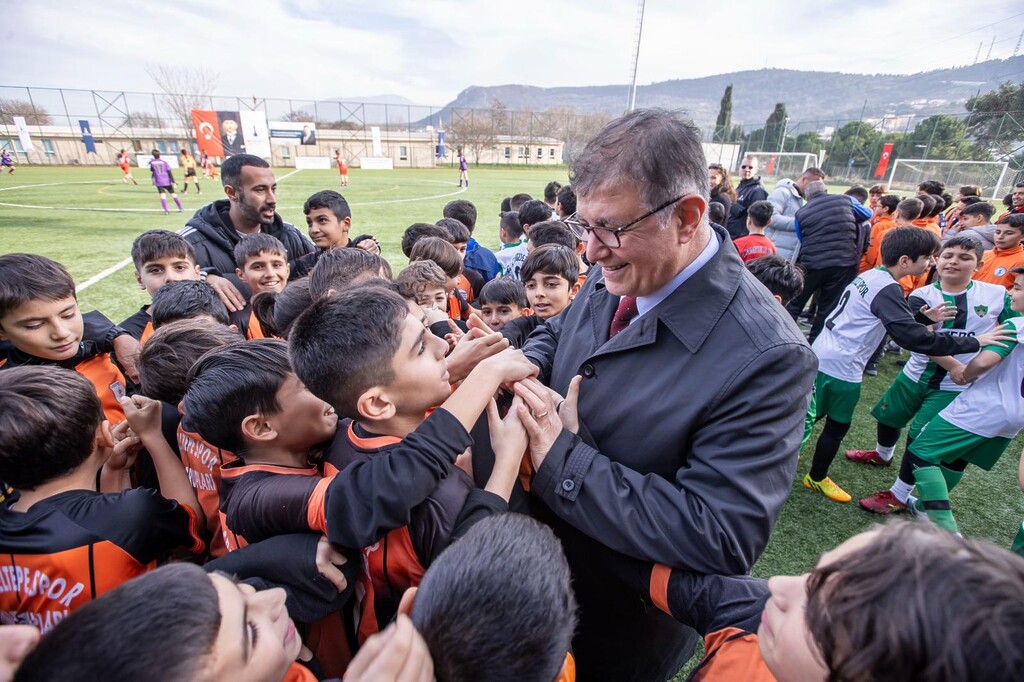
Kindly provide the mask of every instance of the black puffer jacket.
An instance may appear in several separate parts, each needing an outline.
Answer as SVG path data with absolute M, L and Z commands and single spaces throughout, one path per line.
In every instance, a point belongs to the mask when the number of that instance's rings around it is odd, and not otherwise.
M 248 301 L 251 291 L 235 274 L 234 247 L 242 238 L 232 225 L 229 215 L 230 201 L 222 198 L 201 207 L 179 232 L 195 249 L 197 261 L 202 269 L 214 268 L 218 274 L 229 279 Z M 315 250 L 314 245 L 292 224 L 284 222 L 280 215 L 275 214 L 273 225 L 261 227 L 262 232 L 274 236 L 284 244 L 287 257 L 294 272 L 296 259 Z
M 766 200 L 768 195 L 759 175 L 749 179 L 741 180 L 736 189 L 737 197 L 730 210 L 727 214 L 726 228 L 730 236 L 734 240 L 750 233 L 746 226 L 747 213 L 749 206 L 757 201 Z
M 809 271 L 835 267 L 850 267 L 859 263 L 861 255 L 859 244 L 859 220 L 850 197 L 842 194 L 832 195 L 825 194 L 816 196 L 796 212 L 795 218 L 797 233 L 802 241 L 797 262 Z

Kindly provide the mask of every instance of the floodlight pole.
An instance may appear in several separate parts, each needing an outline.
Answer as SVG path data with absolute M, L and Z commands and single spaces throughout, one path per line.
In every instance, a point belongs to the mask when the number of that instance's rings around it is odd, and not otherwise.
M 636 80 L 644 14 L 645 4 L 645 0 L 638 0 L 638 14 L 632 66 L 632 76 L 627 105 L 627 112 L 635 110 L 636 88 Z

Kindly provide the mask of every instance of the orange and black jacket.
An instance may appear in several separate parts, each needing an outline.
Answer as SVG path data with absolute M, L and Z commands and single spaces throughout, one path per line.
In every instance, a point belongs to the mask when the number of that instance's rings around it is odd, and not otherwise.
M 190 509 L 162 497 L 154 490 L 138 488 L 112 494 L 104 494 L 86 490 L 66 491 L 40 501 L 24 512 L 12 511 L 10 499 L 0 509 L 0 619 L 5 623 L 25 623 L 38 626 L 44 634 L 72 611 L 119 585 L 154 568 L 173 551 L 182 548 L 192 554 L 200 554 L 204 549 L 197 518 Z
M 249 304 L 244 307 L 244 308 L 229 314 L 230 323 L 234 325 L 243 336 L 248 340 L 265 338 L 277 338 L 270 333 L 262 324 Z
M 217 558 L 222 556 L 230 549 L 237 549 L 239 544 L 223 529 L 220 509 L 221 467 L 237 459 L 233 453 L 210 444 L 198 434 L 185 428 L 186 419 L 178 424 L 176 432 L 176 441 L 183 465 L 205 515 L 210 557 Z
M 509 510 L 507 502 L 499 496 L 476 487 L 469 475 L 454 467 L 451 474 L 439 482 L 426 498 L 411 509 L 404 523 L 391 528 L 382 536 L 362 545 L 365 573 L 362 577 L 366 590 L 359 629 L 361 641 L 387 624 L 395 616 L 402 595 L 410 587 L 417 586 L 431 563 L 449 544 L 467 531 L 473 524 L 491 514 Z M 351 466 L 382 460 L 408 447 L 403 439 L 371 434 L 346 419 L 339 429 L 339 438 L 334 439 L 327 458 L 342 469 L 342 477 Z M 403 493 L 396 489 L 392 493 L 398 497 Z
M 133 337 L 143 343 L 153 334 L 152 319 L 148 311 L 150 305 L 145 305 L 138 311 L 121 322 L 119 326 L 125 330 Z
M 20 366 L 55 366 L 75 370 L 87 378 L 94 386 L 107 419 L 113 425 L 125 420 L 124 412 L 118 400 L 127 394 L 125 377 L 111 361 L 107 353 L 102 351 L 99 343 L 86 340 L 80 343 L 78 353 L 72 358 L 62 361 L 52 361 L 27 354 L 13 347 L 9 348 L 5 359 L 0 359 L 0 370 Z
M 287 467 L 246 463 L 241 459 L 221 467 L 221 508 L 227 528 L 250 544 L 275 535 L 314 530 L 326 533 L 333 545 L 355 549 L 368 546 L 392 530 L 408 524 L 410 511 L 428 497 L 440 481 L 449 475 L 456 457 L 472 444 L 471 436 L 452 415 L 443 409 L 437 409 L 411 434 L 385 456 L 354 462 L 342 468 L 335 464 L 330 450 L 345 436 L 348 422 L 341 422 L 323 466 Z

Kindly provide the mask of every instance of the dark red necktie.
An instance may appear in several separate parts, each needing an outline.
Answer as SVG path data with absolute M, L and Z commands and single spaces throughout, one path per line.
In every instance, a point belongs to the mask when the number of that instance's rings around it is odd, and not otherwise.
M 635 296 L 622 296 L 619 303 L 612 320 L 609 332 L 609 340 L 630 325 L 630 321 L 638 315 L 637 300 Z

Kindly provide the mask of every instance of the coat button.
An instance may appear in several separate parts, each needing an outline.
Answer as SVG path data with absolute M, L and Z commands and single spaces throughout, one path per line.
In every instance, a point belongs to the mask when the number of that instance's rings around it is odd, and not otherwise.
M 582 366 L 582 375 L 586 378 L 592 378 L 595 374 L 595 370 L 593 366 L 589 363 Z
M 570 492 L 574 489 L 575 485 L 574 481 L 570 479 L 567 479 L 562 482 L 562 487 L 565 492 Z

